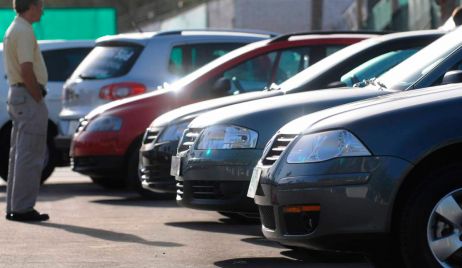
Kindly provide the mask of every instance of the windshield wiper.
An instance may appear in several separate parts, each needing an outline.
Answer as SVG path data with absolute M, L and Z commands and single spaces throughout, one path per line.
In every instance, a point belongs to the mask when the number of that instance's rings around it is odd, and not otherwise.
M 375 80 L 375 83 L 382 88 L 387 89 L 386 85 L 378 80 Z
M 281 88 L 278 84 L 274 83 L 272 83 L 269 87 L 265 87 L 264 91 L 269 91 L 280 90 Z
M 363 87 L 373 84 L 371 85 L 375 85 L 374 79 L 365 79 L 360 82 L 354 84 L 353 87 Z
M 375 78 L 371 78 L 373 79 L 366 79 L 360 82 L 353 85 L 353 87 L 364 87 L 370 85 L 372 85 L 380 87 L 382 89 L 387 89 L 386 85 Z

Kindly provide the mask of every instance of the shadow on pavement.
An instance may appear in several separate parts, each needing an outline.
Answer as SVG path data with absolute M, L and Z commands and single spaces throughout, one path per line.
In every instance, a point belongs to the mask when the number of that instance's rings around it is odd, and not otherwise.
M 262 236 L 260 228 L 260 225 L 254 225 L 244 224 L 223 222 L 201 221 L 191 221 L 187 222 L 171 222 L 165 223 L 165 225 L 175 227 L 188 229 L 198 231 L 233 234 L 253 236 Z
M 287 257 L 298 260 L 307 262 L 328 263 L 339 263 L 343 264 L 348 263 L 367 263 L 366 259 L 364 256 L 357 254 L 352 254 L 331 252 L 327 252 L 311 250 L 296 249 L 294 250 L 290 250 L 282 251 L 281 254 Z
M 118 206 L 127 206 L 150 207 L 178 207 L 175 200 L 158 200 L 146 199 L 142 197 L 134 196 L 130 196 L 132 197 L 119 198 L 109 199 L 105 199 L 90 201 L 93 203 L 105 205 Z
M 180 247 L 184 245 L 170 242 L 154 241 L 149 241 L 135 235 L 104 230 L 100 229 L 91 228 L 71 225 L 46 222 L 42 223 L 36 224 L 44 227 L 53 228 L 64 230 L 73 233 L 85 235 L 91 237 L 114 242 L 133 243 L 141 244 L 150 246 L 161 247 Z
M 341 263 L 333 262 L 328 259 L 325 259 L 321 261 L 315 259 L 313 260 L 300 260 L 281 257 L 270 257 L 266 258 L 262 257 L 258 257 L 256 258 L 242 258 L 232 259 L 216 262 L 214 263 L 216 266 L 225 268 L 232 267 L 294 267 L 301 267 L 322 268 L 330 268 L 337 267 L 342 268 L 349 267 L 353 268 L 364 267 L 373 267 L 369 264 L 361 261 L 353 263 L 349 263 L 348 261 Z
M 252 258 L 245 258 L 231 259 L 218 262 L 214 262 L 216 266 L 225 268 L 232 267 L 307 267 L 308 265 L 312 268 L 340 267 L 344 268 L 345 267 L 374 267 L 368 263 L 364 257 L 357 255 L 338 254 L 336 253 L 321 252 L 298 250 L 287 250 L 280 253 L 287 257 L 270 257 L 266 258 L 262 257 Z
M 261 236 L 259 237 L 250 237 L 241 239 L 243 242 L 260 246 L 270 247 L 275 248 L 285 249 L 284 247 L 277 243 L 269 240 Z

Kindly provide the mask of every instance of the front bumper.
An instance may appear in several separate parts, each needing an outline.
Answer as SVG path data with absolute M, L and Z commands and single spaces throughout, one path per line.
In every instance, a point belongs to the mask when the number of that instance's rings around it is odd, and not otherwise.
M 158 193 L 176 193 L 176 188 L 175 177 L 170 176 L 171 162 L 172 155 L 176 154 L 176 150 L 179 141 L 169 141 L 152 145 L 143 145 L 140 150 L 140 171 L 143 188 Z
M 260 181 L 254 201 L 258 206 L 262 223 L 262 230 L 265 237 L 285 245 L 325 250 L 339 250 L 358 251 L 368 248 L 369 240 L 389 236 L 393 202 L 403 176 L 411 168 L 411 164 L 401 159 L 390 157 L 353 157 L 349 158 L 335 159 L 319 163 L 303 164 L 295 164 L 279 163 L 279 167 L 265 167 L 259 166 L 262 170 Z M 319 207 L 319 211 L 290 211 L 295 206 Z
M 122 177 L 127 171 L 126 162 L 124 157 L 116 156 L 89 156 L 87 157 L 77 157 L 71 158 L 71 166 L 73 171 L 92 177 Z
M 246 196 L 253 169 L 262 153 L 261 149 L 241 149 L 239 150 L 196 150 L 188 154 L 182 161 L 182 175 L 176 177 L 177 187 L 177 203 L 182 206 L 196 209 L 228 212 L 237 213 L 257 213 L 257 208 L 251 199 Z

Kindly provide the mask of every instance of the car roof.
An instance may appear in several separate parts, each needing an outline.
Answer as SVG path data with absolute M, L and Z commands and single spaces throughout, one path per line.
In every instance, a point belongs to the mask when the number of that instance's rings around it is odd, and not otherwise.
M 132 42 L 140 44 L 145 44 L 147 40 L 153 39 L 159 37 L 165 37 L 182 36 L 186 38 L 189 37 L 195 37 L 220 36 L 224 36 L 222 37 L 231 36 L 247 37 L 264 38 L 269 38 L 277 35 L 277 33 L 257 30 L 246 30 L 214 29 L 190 29 L 186 30 L 180 30 L 170 31 L 154 32 L 132 33 L 125 33 L 121 34 L 104 36 L 96 40 L 98 44 L 108 42 Z
M 311 31 L 309 32 L 298 32 L 283 34 L 273 38 L 269 43 L 275 43 L 285 41 L 293 41 L 309 39 L 330 38 L 361 38 L 365 39 L 388 33 L 389 32 L 371 31 Z

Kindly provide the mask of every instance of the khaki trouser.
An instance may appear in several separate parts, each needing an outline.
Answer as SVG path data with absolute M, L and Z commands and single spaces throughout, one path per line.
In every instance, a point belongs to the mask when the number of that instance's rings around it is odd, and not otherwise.
M 19 86 L 11 86 L 9 92 L 7 109 L 13 124 L 11 135 L 11 142 L 8 174 L 7 195 L 7 213 L 14 212 L 26 212 L 32 210 L 35 205 L 39 190 L 42 170 L 44 165 L 44 161 L 46 146 L 48 115 L 48 111 L 44 102 L 37 103 L 28 92 L 26 88 Z

